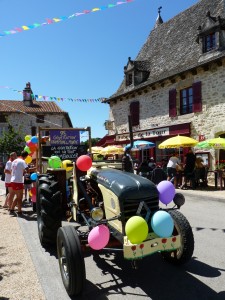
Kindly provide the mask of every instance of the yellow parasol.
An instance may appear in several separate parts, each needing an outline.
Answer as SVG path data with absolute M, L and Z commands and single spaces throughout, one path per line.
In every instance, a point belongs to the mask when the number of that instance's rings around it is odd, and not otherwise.
M 101 154 L 101 151 L 105 148 L 98 146 L 95 146 L 91 147 L 91 152 L 94 154 Z
M 106 146 L 106 147 L 102 149 L 101 153 L 102 155 L 115 154 L 123 154 L 124 152 L 124 150 L 122 146 L 118 145 L 109 145 L 111 146 Z
M 194 147 L 198 142 L 198 141 L 192 138 L 186 136 L 182 136 L 178 135 L 177 136 L 170 138 L 169 138 L 160 144 L 159 144 L 158 148 L 160 149 L 173 148 L 190 147 Z
M 217 137 L 219 138 L 208 139 L 207 142 L 209 145 L 210 146 L 215 149 L 225 149 L 225 138 Z

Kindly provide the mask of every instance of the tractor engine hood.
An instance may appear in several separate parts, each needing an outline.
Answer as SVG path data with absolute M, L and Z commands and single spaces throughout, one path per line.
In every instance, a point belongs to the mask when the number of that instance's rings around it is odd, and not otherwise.
M 135 199 L 135 200 L 144 198 L 155 199 L 159 197 L 159 194 L 157 188 L 154 183 L 147 179 L 135 174 L 112 169 L 93 169 L 90 175 L 92 179 L 97 181 L 97 183 L 102 185 L 106 188 L 112 191 L 120 200 L 125 199 Z

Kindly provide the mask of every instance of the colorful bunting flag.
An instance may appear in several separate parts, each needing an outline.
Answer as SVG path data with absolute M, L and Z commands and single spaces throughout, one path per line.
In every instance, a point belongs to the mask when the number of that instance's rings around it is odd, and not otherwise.
M 122 4 L 126 4 L 135 1 L 133 0 L 126 0 L 124 1 L 117 2 L 114 4 L 109 4 L 106 6 L 102 6 L 98 8 L 95 7 L 95 8 L 88 10 L 84 10 L 83 12 L 75 13 L 69 16 L 65 16 L 57 17 L 51 19 L 47 18 L 46 19 L 47 22 L 40 23 L 36 23 L 29 25 L 24 25 L 19 28 L 17 27 L 11 30 L 3 31 L 3 33 L 0 33 L 0 38 L 1 38 L 7 35 L 14 34 L 24 31 L 37 28 L 41 26 L 50 25 L 58 22 L 67 20 L 78 16 L 95 12 L 99 11 L 104 10 L 115 7 Z
M 102 97 L 95 99 L 92 98 L 88 99 L 73 98 L 61 97 L 55 97 L 42 95 L 32 94 L 17 90 L 13 88 L 7 87 L 9 86 L 0 86 L 0 88 L 3 88 L 8 89 L 12 91 L 17 92 L 24 95 L 25 96 L 30 96 L 31 94 L 32 99 L 36 99 L 34 100 L 40 99 L 38 100 L 42 99 L 46 101 L 53 100 L 58 101 L 62 101 L 66 100 L 74 102 L 93 102 L 91 103 L 98 102 L 104 102 L 102 101 L 106 99 L 103 97 Z

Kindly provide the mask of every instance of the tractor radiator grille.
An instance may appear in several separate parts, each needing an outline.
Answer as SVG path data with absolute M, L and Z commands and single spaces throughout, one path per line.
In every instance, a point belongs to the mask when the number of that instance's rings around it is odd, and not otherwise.
M 156 198 L 150 198 L 152 199 L 147 198 L 135 200 L 133 199 L 127 199 L 123 201 L 123 210 L 121 210 L 125 213 L 123 214 L 125 223 L 131 217 L 137 215 L 137 211 L 141 202 L 144 201 L 146 205 L 147 205 L 151 212 L 150 216 L 151 215 L 152 216 L 154 212 L 156 212 L 159 208 L 159 201 L 158 197 Z M 143 217 L 144 219 L 146 216 L 147 212 L 144 206 L 143 206 L 139 215 Z

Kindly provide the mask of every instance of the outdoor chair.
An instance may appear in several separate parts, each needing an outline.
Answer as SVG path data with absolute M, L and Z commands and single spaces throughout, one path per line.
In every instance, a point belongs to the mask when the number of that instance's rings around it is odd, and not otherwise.
M 203 187 L 207 187 L 208 186 L 208 182 L 207 178 L 208 174 L 208 167 L 204 167 L 202 168 L 196 168 L 195 171 L 195 182 L 197 187 L 199 186 Z

